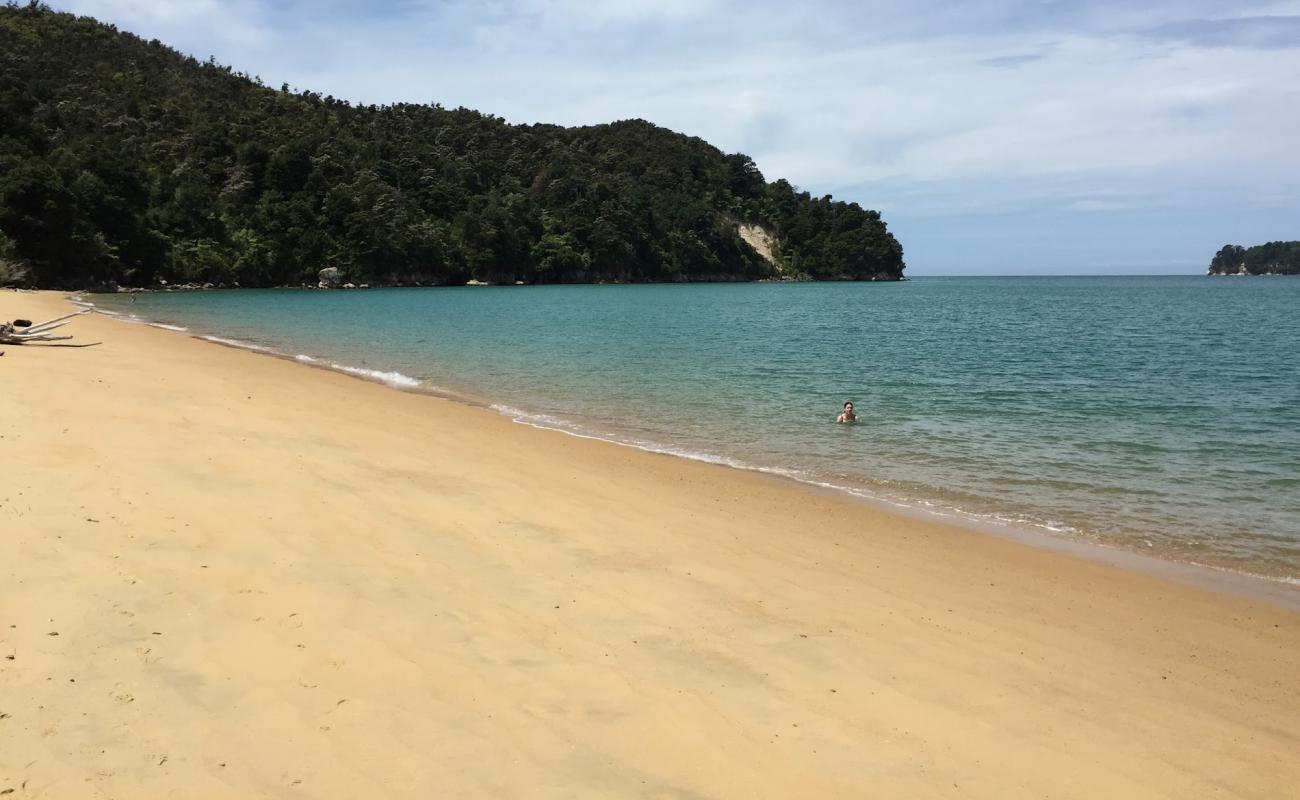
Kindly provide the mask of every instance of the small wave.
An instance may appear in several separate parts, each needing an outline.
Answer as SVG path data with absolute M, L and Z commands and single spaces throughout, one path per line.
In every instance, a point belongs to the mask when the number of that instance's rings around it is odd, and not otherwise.
M 706 452 L 672 447 L 652 442 L 620 437 L 612 434 L 601 434 L 587 430 L 578 424 L 552 415 L 525 411 L 509 405 L 493 404 L 488 408 L 510 418 L 515 422 L 537 428 L 556 431 L 580 438 L 607 442 L 649 452 L 754 471 L 770 471 L 735 459 Z
M 348 366 L 335 363 L 331 363 L 331 368 L 360 377 L 378 381 L 394 387 L 403 388 L 413 388 L 421 386 L 421 381 L 399 372 L 375 370 Z
M 706 452 L 666 446 L 650 442 L 632 441 L 620 441 L 616 439 L 609 439 L 614 442 L 649 452 L 713 464 L 726 466 L 737 469 L 785 475 L 785 472 L 778 472 L 771 468 L 760 467 L 732 458 Z M 789 473 L 786 477 L 794 477 L 794 473 Z
M 1300 587 L 1300 577 L 1292 576 L 1282 576 L 1251 571 L 1234 567 L 1225 566 L 1220 564 L 1210 563 L 1193 560 L 1183 562 L 1195 567 L 1228 574 L 1285 585 Z
M 561 418 L 545 414 L 527 412 L 512 406 L 497 404 L 491 404 L 490 408 L 505 416 L 511 417 L 513 421 L 538 427 L 543 427 L 549 429 L 560 429 L 566 432 L 574 432 L 573 426 Z
M 187 332 L 188 328 L 180 326 L 162 323 L 146 323 L 153 327 L 176 332 Z
M 116 321 L 131 324 L 141 324 L 152 325 L 153 323 L 133 313 L 127 313 L 112 311 L 100 308 L 94 308 L 94 312 L 113 317 Z
M 208 335 L 199 337 L 205 340 L 227 346 L 263 352 L 274 352 L 271 348 L 253 343 L 216 336 Z
M 318 363 L 318 359 L 304 354 L 298 354 L 293 357 L 298 361 L 304 363 Z

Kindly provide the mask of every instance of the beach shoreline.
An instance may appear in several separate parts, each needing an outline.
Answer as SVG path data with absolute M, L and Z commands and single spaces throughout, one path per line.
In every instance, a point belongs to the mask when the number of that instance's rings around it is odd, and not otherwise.
M 827 491 L 865 504 L 878 511 L 949 525 L 1126 569 L 1159 576 L 1201 588 L 1273 603 L 1300 612 L 1300 578 L 1248 570 L 1239 564 L 1189 560 L 1173 554 L 1144 552 L 1131 542 L 1107 541 L 1004 518 L 995 520 L 929 502 L 887 496 L 859 488 L 799 476 L 796 472 L 753 465 L 717 453 L 688 453 L 675 448 L 635 443 L 591 430 L 547 423 L 530 411 L 492 403 L 489 399 L 440 386 L 435 386 L 399 372 L 363 368 L 336 363 L 319 355 L 297 354 L 259 343 L 226 338 L 207 330 L 194 330 L 102 306 L 88 299 L 84 291 L 65 296 L 70 303 L 128 324 L 142 324 L 225 347 L 239 349 L 371 382 L 394 389 L 456 403 L 505 416 L 518 424 L 640 451 L 652 455 L 680 458 L 728 468 L 760 478 L 795 484 L 810 491 Z
M 908 796 L 1283 796 L 1300 785 L 1296 652 L 1300 652 L 1300 615 L 1272 600 L 1132 570 L 893 511 L 806 484 L 533 428 L 488 411 L 234 348 L 88 314 L 68 329 L 80 339 L 106 343 L 83 351 L 8 347 L 0 368 L 12 411 L 0 418 L 6 461 L 23 466 L 0 496 L 0 571 L 10 587 L 0 605 L 0 728 L 0 785 L 41 797 L 186 791 L 196 795 L 567 796 L 857 796 L 861 791 Z M 52 317 L 66 305 L 61 293 L 1 294 L 0 316 Z

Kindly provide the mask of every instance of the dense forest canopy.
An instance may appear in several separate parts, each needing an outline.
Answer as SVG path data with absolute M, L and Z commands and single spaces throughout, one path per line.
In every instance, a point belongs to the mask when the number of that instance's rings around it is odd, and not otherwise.
M 1238 245 L 1224 245 L 1212 260 L 1209 269 L 1209 275 L 1246 274 L 1252 275 L 1273 274 L 1295 275 L 1300 273 L 1300 241 L 1279 241 L 1245 248 Z
M 768 183 L 750 158 L 638 120 L 578 128 L 513 124 L 475 111 L 423 105 L 356 106 L 311 92 L 276 90 L 210 60 L 204 63 L 89 18 L 54 12 L 36 2 L 0 7 L 0 281 L 52 287 L 204 282 L 259 286 L 314 283 L 319 269 L 336 266 L 346 280 L 376 284 L 722 280 L 798 277 L 818 279 L 899 279 L 903 273 L 902 249 L 876 211 L 799 191 L 784 179 Z M 737 235 L 741 224 L 762 226 L 776 242 L 769 260 Z

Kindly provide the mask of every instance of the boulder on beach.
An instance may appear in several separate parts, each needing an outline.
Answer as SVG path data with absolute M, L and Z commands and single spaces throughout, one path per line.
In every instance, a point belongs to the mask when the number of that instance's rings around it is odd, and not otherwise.
M 324 289 L 338 288 L 341 283 L 341 273 L 339 269 L 334 267 L 328 267 L 319 271 L 318 276 L 318 287 Z

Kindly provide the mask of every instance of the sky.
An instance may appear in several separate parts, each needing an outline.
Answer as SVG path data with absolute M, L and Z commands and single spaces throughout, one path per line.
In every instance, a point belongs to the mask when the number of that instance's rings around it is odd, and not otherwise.
M 827 0 L 799 3 L 758 0 L 357 0 L 53 0 L 53 8 L 92 16 L 203 59 L 211 56 L 276 88 L 282 83 L 359 103 L 420 102 L 473 108 L 518 123 L 592 124 L 638 117 L 753 157 L 767 179 L 785 178 L 802 189 L 878 209 L 904 247 L 909 275 L 1202 273 L 1220 246 L 1300 237 L 1300 0 L 1105 0 L 1070 2 L 1051 0 Z

